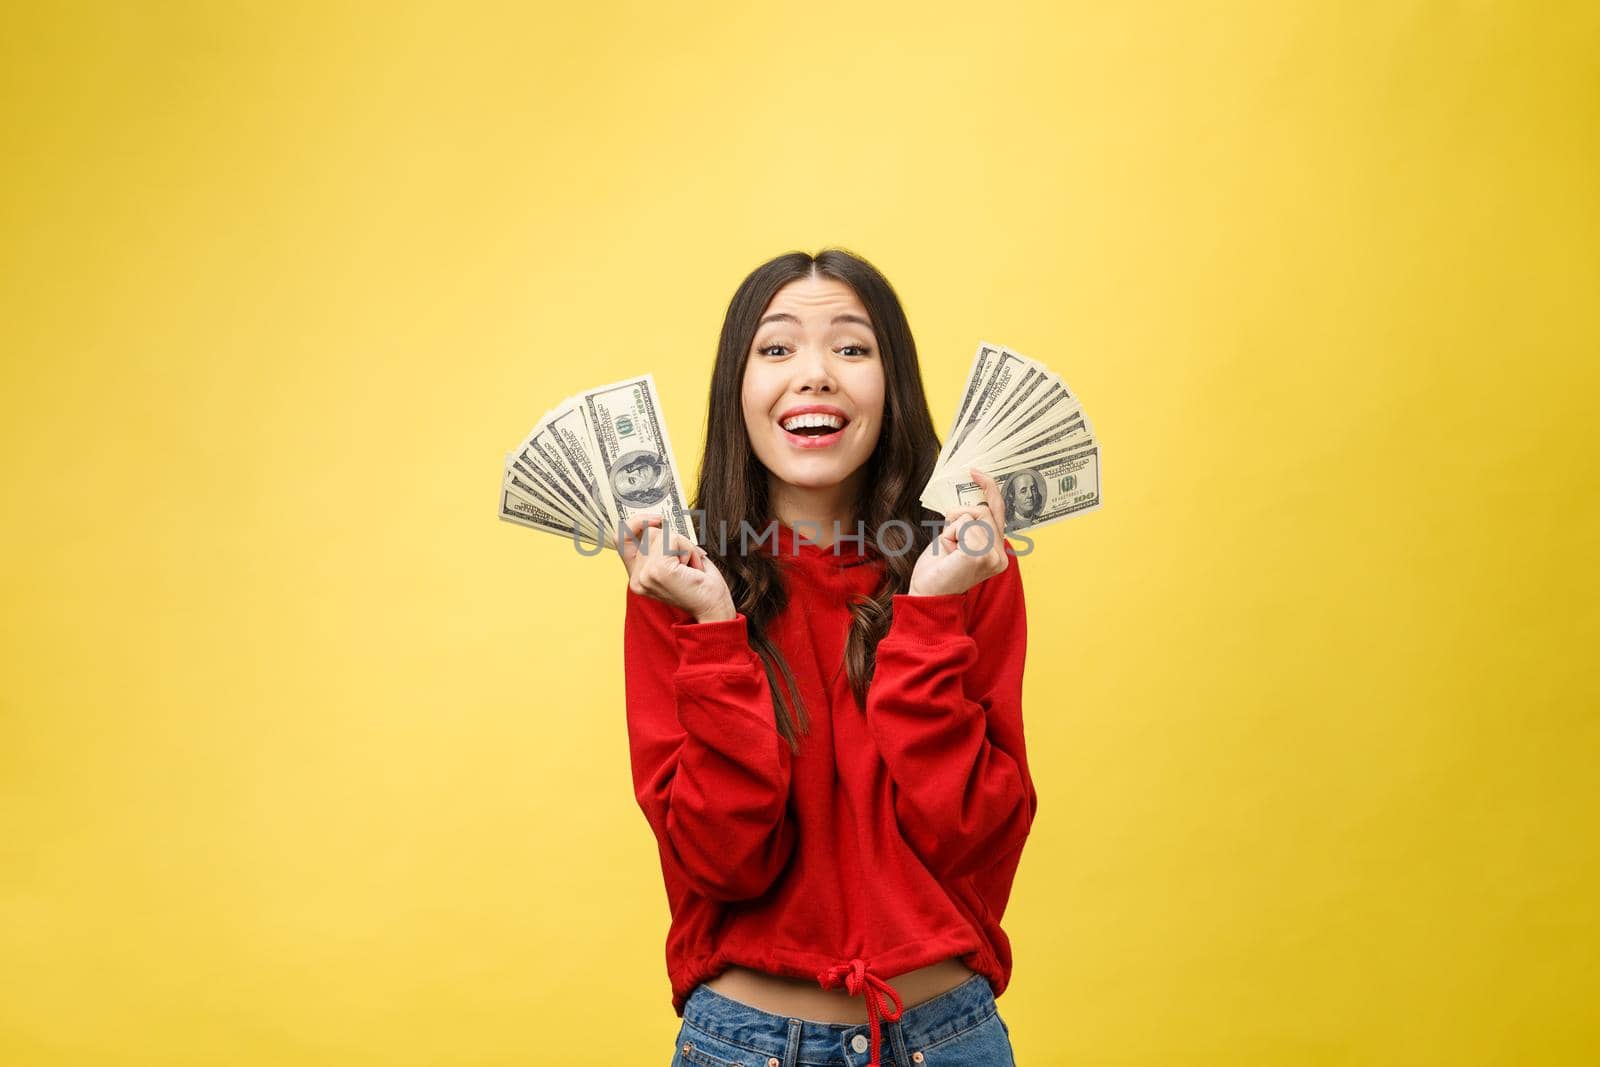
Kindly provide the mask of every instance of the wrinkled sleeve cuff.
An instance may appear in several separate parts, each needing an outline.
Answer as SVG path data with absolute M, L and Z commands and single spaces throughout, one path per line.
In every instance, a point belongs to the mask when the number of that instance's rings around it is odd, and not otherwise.
M 690 621 L 674 623 L 672 629 L 676 639 L 680 670 L 739 667 L 745 665 L 752 654 L 748 644 L 748 627 L 746 615 L 740 613 L 730 620 L 699 622 Z
M 911 639 L 928 639 L 943 635 L 966 633 L 966 594 L 954 594 L 923 596 L 897 593 L 892 599 L 892 614 L 891 631 L 897 631 Z

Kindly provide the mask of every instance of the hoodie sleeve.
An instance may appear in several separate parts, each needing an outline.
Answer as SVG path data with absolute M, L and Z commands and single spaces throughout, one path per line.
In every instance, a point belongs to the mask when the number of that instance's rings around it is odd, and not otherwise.
M 702 896 L 727 902 L 760 896 L 777 878 L 795 846 L 798 831 L 788 811 L 792 753 L 777 729 L 767 677 L 760 660 L 748 645 L 746 616 L 718 622 L 695 622 L 686 612 L 628 589 L 624 649 L 626 711 L 635 795 L 658 842 L 663 866 Z
M 875 671 L 868 693 L 867 722 L 895 786 L 895 812 L 905 839 L 934 873 L 951 878 L 980 870 L 1023 846 L 1038 804 L 1026 757 L 1021 700 L 1027 638 L 1025 605 L 1017 556 L 1008 550 L 1008 568 L 963 594 L 893 597 L 891 627 L 877 646 Z

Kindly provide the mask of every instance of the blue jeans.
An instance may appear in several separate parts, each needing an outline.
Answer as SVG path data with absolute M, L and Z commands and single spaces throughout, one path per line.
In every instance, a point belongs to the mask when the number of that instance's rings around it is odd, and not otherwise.
M 728 998 L 702 984 L 695 988 L 686 1001 L 671 1067 L 865 1067 L 870 1057 L 868 1024 L 825 1023 L 770 1013 Z M 963 983 L 931 999 L 904 1008 L 901 1020 L 881 1022 L 881 1061 L 887 1067 L 1015 1067 L 1008 1026 L 1000 1016 L 987 978 L 977 973 Z

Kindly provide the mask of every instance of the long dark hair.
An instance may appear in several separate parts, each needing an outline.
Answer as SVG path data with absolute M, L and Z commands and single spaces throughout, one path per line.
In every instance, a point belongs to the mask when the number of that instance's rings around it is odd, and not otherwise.
M 736 608 L 747 617 L 750 645 L 765 665 L 778 729 L 794 751 L 809 724 L 791 669 L 766 631 L 788 602 L 776 559 L 770 551 L 739 552 L 741 522 L 754 531 L 765 531 L 771 522 L 767 471 L 750 446 L 741 403 L 742 379 L 759 320 L 777 291 L 791 282 L 812 275 L 838 280 L 854 290 L 872 320 L 885 379 L 884 410 L 879 439 L 868 461 L 856 515 L 865 524 L 867 551 L 885 560 L 885 578 L 873 596 L 854 597 L 844 663 L 855 700 L 864 709 L 875 664 L 875 648 L 890 626 L 892 597 L 907 590 L 914 563 L 935 534 L 923 521 L 941 518 L 918 501 L 941 449 L 923 389 L 915 342 L 898 297 L 887 279 L 867 261 L 845 250 L 830 247 L 814 255 L 792 251 L 761 264 L 744 279 L 732 297 L 722 327 L 710 390 L 705 449 L 693 508 L 703 512 L 707 531 L 730 530 L 726 552 L 713 536 L 705 549 L 726 579 Z

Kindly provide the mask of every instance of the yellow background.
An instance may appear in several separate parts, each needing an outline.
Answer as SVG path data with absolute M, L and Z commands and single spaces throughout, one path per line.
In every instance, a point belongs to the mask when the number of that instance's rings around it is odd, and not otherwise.
M 531 6 L 114 3 L 8 6 L 0 36 L 3 685 L 0 710 L 0 1062 L 7 1064 L 662 1064 L 676 1032 L 662 956 L 667 914 L 653 841 L 631 794 L 620 680 L 622 568 L 493 518 L 502 455 L 549 405 L 585 386 L 652 370 L 683 462 L 697 463 L 717 328 L 737 281 L 772 254 L 842 243 L 883 268 L 908 307 L 941 433 L 978 340 L 1003 342 L 1058 369 L 1084 398 L 1105 449 L 1106 507 L 1041 532 L 1025 566 L 1031 623 L 1026 716 L 1041 805 L 1007 919 L 1017 963 L 1002 1004 L 1023 1065 L 1595 1063 L 1597 923 L 1597 360 L 1600 332 L 1600 9 L 1589 3 L 1262 4 Z

